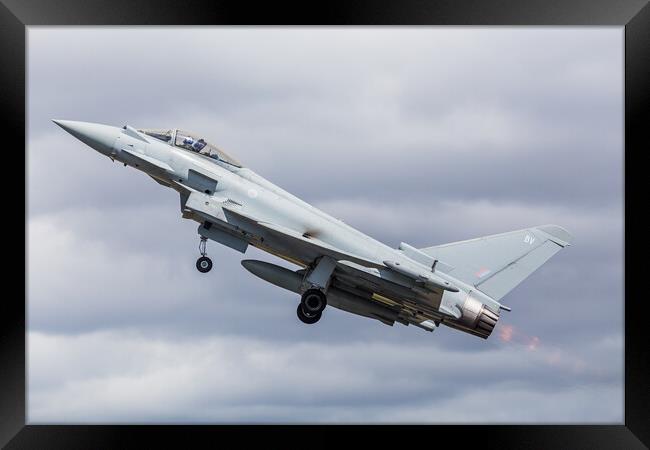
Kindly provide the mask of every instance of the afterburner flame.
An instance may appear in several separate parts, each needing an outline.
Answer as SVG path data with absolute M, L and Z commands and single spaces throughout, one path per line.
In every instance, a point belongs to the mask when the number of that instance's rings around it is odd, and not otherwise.
M 503 325 L 500 330 L 499 337 L 501 341 L 506 342 L 519 344 L 526 347 L 530 351 L 536 351 L 540 344 L 540 338 L 535 336 L 530 336 L 524 333 L 517 329 L 512 325 Z
M 501 327 L 501 328 L 499 336 L 500 339 L 505 342 L 510 342 L 512 339 L 514 332 L 514 327 L 510 325 L 505 325 Z

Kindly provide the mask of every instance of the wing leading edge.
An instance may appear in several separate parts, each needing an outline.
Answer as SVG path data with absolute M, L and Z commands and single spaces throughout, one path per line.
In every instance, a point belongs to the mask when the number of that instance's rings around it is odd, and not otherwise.
M 230 214 L 253 223 L 268 234 L 278 239 L 283 239 L 289 242 L 298 248 L 320 256 L 328 256 L 338 261 L 345 260 L 351 261 L 366 267 L 383 267 L 383 263 L 370 260 L 361 256 L 352 254 L 337 248 L 314 237 L 307 237 L 297 231 L 281 225 L 259 220 L 237 208 L 226 206 L 222 206 L 226 214 L 226 218 Z

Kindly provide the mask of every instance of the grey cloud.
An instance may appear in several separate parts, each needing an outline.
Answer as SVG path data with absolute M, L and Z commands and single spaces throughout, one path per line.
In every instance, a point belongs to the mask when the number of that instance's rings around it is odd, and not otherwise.
M 504 415 L 501 400 L 519 413 L 518 422 L 542 421 L 555 422 L 614 420 L 621 406 L 610 386 L 619 379 L 613 365 L 589 367 L 565 360 L 553 350 L 495 349 L 471 357 L 448 349 L 419 344 L 409 348 L 388 343 L 301 343 L 281 347 L 264 341 L 218 336 L 190 341 L 146 338 L 138 334 L 97 333 L 72 337 L 60 337 L 36 333 L 30 337 L 36 348 L 30 354 L 33 377 L 42 377 L 46 367 L 49 375 L 40 384 L 50 384 L 48 389 L 36 390 L 31 397 L 31 421 L 38 422 L 54 413 L 53 405 L 64 412 L 65 422 L 146 421 L 152 420 L 190 421 L 247 419 L 266 423 L 294 419 L 318 422 L 356 421 L 457 422 L 498 422 L 512 420 L 511 411 Z M 560 413 L 545 401 L 542 409 L 530 410 L 526 399 L 585 397 L 589 400 L 595 392 L 605 393 L 610 412 L 603 416 L 603 406 L 588 415 L 575 406 Z M 66 368 L 85 358 L 95 362 L 71 376 Z M 87 400 L 98 406 L 98 416 L 89 419 L 84 413 Z M 113 364 L 89 357 L 96 352 L 104 353 Z M 609 342 L 599 340 L 596 350 L 611 350 Z M 155 401 L 164 401 L 170 408 L 161 410 Z M 539 376 L 547 378 L 543 385 L 537 382 Z M 576 375 L 580 375 L 582 385 L 576 385 Z M 457 366 L 462 364 L 466 371 L 458 372 Z M 300 380 L 311 380 L 311 386 Z

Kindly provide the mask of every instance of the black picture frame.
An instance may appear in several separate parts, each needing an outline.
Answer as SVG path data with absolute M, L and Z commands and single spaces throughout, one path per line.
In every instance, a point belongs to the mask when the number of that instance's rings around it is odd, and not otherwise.
M 8 243 L 20 242 L 10 228 L 18 227 L 19 186 L 26 186 L 25 153 L 16 148 L 20 141 L 26 144 L 26 27 L 31 25 L 580 25 L 583 26 L 619 25 L 625 27 L 625 412 L 623 425 L 502 425 L 466 426 L 119 426 L 26 425 L 26 260 L 13 256 L 13 250 L 5 254 L 1 334 L 0 444 L 8 448 L 105 448 L 151 446 L 153 442 L 187 446 L 206 439 L 214 444 L 236 442 L 240 445 L 261 436 L 267 444 L 339 444 L 341 430 L 364 432 L 364 446 L 394 438 L 406 445 L 449 446 L 444 442 L 498 448 L 645 448 L 650 442 L 650 390 L 648 384 L 648 352 L 646 351 L 646 323 L 648 319 L 648 300 L 643 293 L 640 253 L 646 249 L 642 217 L 634 217 L 633 208 L 644 208 L 642 152 L 648 147 L 643 119 L 649 115 L 650 96 L 650 7 L 647 0 L 527 0 L 478 1 L 478 0 L 455 1 L 402 0 L 393 2 L 373 0 L 293 3 L 261 2 L 251 5 L 249 2 L 193 0 L 0 0 L 0 54 L 2 55 L 0 101 L 5 139 L 3 141 L 3 162 L 13 168 L 10 172 L 15 179 L 4 178 L 4 224 L 10 231 L 3 234 Z M 27 193 L 24 197 L 23 248 L 16 244 L 15 254 L 26 258 Z M 23 261 L 24 284 L 18 282 Z

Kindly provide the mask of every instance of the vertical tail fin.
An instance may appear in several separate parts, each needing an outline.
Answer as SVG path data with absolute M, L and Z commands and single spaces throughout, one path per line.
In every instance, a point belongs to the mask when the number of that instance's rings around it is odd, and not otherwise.
M 572 237 L 565 229 L 556 225 L 543 225 L 521 230 L 420 249 L 424 253 L 444 263 L 445 271 L 452 276 L 475 287 L 495 300 L 499 300 L 540 267 L 557 252 L 570 244 Z

